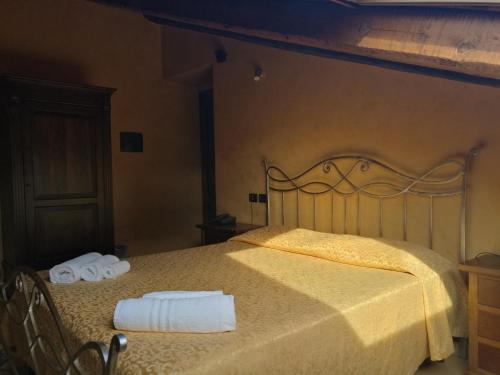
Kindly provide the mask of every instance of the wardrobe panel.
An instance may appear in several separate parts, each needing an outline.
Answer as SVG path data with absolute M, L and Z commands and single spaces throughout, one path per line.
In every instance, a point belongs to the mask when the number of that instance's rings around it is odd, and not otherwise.
M 37 264 L 49 266 L 54 262 L 79 255 L 82 249 L 97 249 L 99 245 L 99 227 L 98 206 L 95 204 L 87 205 L 73 205 L 53 207 L 37 207 L 35 210 L 35 222 L 34 241 L 39 244 L 36 248 L 34 255 Z
M 30 136 L 32 140 L 32 156 L 34 188 L 34 199 L 47 199 L 79 197 L 97 197 L 96 135 L 97 122 L 95 117 L 46 112 L 39 111 L 33 114 L 33 118 L 31 122 Z
M 33 79 L 13 76 L 0 76 L 0 118 L 2 167 L 0 171 L 0 182 L 2 206 L 2 236 L 4 248 L 4 268 L 8 271 L 17 265 L 27 265 L 36 269 L 47 268 L 78 255 L 95 250 L 104 253 L 114 252 L 113 230 L 111 170 L 110 102 L 114 89 Z

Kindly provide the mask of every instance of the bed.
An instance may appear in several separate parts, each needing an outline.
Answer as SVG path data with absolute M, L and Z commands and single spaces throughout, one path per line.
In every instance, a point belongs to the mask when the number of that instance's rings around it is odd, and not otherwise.
M 354 155 L 331 157 L 291 178 L 279 167 L 266 165 L 266 186 L 268 194 L 267 227 L 241 236 L 225 243 L 146 256 L 131 258 L 131 272 L 117 279 L 94 283 L 77 282 L 69 285 L 43 284 L 58 310 L 70 353 L 90 341 L 108 341 L 117 334 L 112 325 L 113 310 L 118 300 L 157 290 L 221 290 L 235 296 L 237 328 L 233 333 L 197 334 L 125 332 L 129 348 L 116 346 L 116 352 L 121 351 L 115 370 L 117 374 L 259 374 L 270 373 L 413 374 L 424 359 L 443 360 L 452 352 L 451 336 L 465 336 L 465 292 L 455 264 L 451 261 L 430 250 L 437 238 L 434 228 L 436 220 L 435 201 L 443 197 L 458 197 L 457 234 L 456 255 L 461 257 L 466 255 L 467 202 L 468 172 L 475 149 L 464 158 L 454 158 L 417 177 L 403 173 L 374 159 Z M 363 196 L 377 199 L 379 234 L 386 237 L 384 220 L 391 220 L 383 208 L 386 201 L 401 198 L 402 238 L 395 240 L 367 237 L 361 220 L 367 215 L 367 206 L 360 205 Z M 408 198 L 411 194 L 429 201 L 426 247 L 405 241 L 410 234 L 411 212 Z M 339 210 L 341 219 L 335 219 L 335 199 L 339 197 L 347 202 L 352 196 L 356 205 L 354 209 L 346 203 Z M 330 213 L 331 232 L 353 233 L 349 235 L 329 234 L 322 225 L 326 212 Z M 82 371 L 97 372 L 93 367 L 99 361 L 81 360 Z M 355 171 L 365 175 L 371 168 L 377 171 L 374 178 L 355 180 Z M 301 193 L 311 198 L 309 207 L 301 199 Z M 322 173 L 335 181 L 317 180 Z M 393 179 L 383 179 L 380 172 L 388 172 Z M 331 197 L 325 212 L 323 196 Z M 349 222 L 357 224 L 357 229 L 349 228 Z M 290 203 L 290 195 L 296 204 Z

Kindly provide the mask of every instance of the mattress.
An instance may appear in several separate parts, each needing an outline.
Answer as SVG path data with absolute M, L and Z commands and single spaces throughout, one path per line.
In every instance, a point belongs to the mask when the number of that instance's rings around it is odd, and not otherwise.
M 47 284 L 75 348 L 89 340 L 108 342 L 117 331 L 113 329 L 112 319 L 115 306 L 120 299 L 138 297 L 147 292 L 163 290 L 220 290 L 235 296 L 237 327 L 235 332 L 203 334 L 124 332 L 128 339 L 128 350 L 119 355 L 118 374 L 359 374 L 413 374 L 429 353 L 426 319 L 421 280 L 409 273 L 340 263 L 329 260 L 238 241 L 132 258 L 131 271 L 115 280 L 106 280 L 97 283 L 79 282 L 72 284 Z

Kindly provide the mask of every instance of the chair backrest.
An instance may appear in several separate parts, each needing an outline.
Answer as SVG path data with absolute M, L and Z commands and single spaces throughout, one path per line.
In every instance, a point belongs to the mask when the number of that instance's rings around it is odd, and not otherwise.
M 117 334 L 112 337 L 109 347 L 102 342 L 90 341 L 78 348 L 70 347 L 67 335 L 56 307 L 44 282 L 36 272 L 26 267 L 18 267 L 10 276 L 8 280 L 1 286 L 0 307 L 0 338 L 8 359 L 7 364 L 14 373 L 18 373 L 17 368 L 19 364 L 27 365 L 38 374 L 46 373 L 57 374 L 94 374 L 111 375 L 116 373 L 118 354 L 126 350 L 127 340 L 123 334 Z M 92 368 L 87 367 L 88 363 L 92 363 Z

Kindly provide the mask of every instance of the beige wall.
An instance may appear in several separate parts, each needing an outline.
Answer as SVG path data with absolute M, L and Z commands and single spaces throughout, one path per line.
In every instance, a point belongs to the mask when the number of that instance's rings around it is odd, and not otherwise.
M 194 43 L 201 45 L 224 45 L 228 54 L 228 62 L 214 65 L 217 195 L 218 212 L 231 212 L 242 222 L 250 222 L 249 192 L 260 192 L 264 191 L 263 158 L 287 167 L 291 173 L 300 171 L 318 159 L 335 153 L 362 152 L 387 160 L 408 171 L 421 172 L 452 155 L 465 151 L 483 139 L 488 144 L 474 163 L 471 178 L 470 256 L 482 250 L 500 249 L 500 193 L 500 170 L 497 165 L 500 155 L 500 128 L 496 122 L 500 116 L 499 89 L 305 55 L 184 31 L 185 44 Z M 201 67 L 212 60 L 211 52 L 201 47 L 196 58 Z M 254 223 L 264 223 L 264 204 L 254 206 Z M 264 69 L 265 79 L 258 83 L 253 81 L 254 69 L 258 64 Z M 193 67 L 193 57 L 186 53 L 184 65 Z
M 213 50 L 223 45 L 228 51 L 228 62 L 214 65 L 217 193 L 218 211 L 234 213 L 242 223 L 251 219 L 247 193 L 264 191 L 261 161 L 263 156 L 297 171 L 320 157 L 339 152 L 361 151 L 395 162 L 405 169 L 421 171 L 448 156 L 468 148 L 480 140 L 489 143 L 474 165 L 472 174 L 471 209 L 471 253 L 500 247 L 500 232 L 496 229 L 500 218 L 500 199 L 497 192 L 500 181 L 500 171 L 495 167 L 500 155 L 500 130 L 495 121 L 500 115 L 497 89 L 292 53 L 189 32 L 162 31 L 137 14 L 80 0 L 50 0 L 21 2 L 5 0 L 0 15 L 0 71 L 114 87 L 119 88 L 113 99 L 113 153 L 116 242 L 129 244 L 132 254 L 186 246 L 196 243 L 198 235 L 193 226 L 200 216 L 200 189 L 196 97 L 194 89 L 168 81 L 162 77 L 203 70 L 213 63 Z M 118 153 L 118 134 L 120 130 L 144 131 L 145 154 Z M 267 75 L 263 81 L 255 83 L 252 78 L 255 65 L 261 65 Z M 255 206 L 255 222 L 262 223 L 264 219 L 263 204 Z M 184 53 L 174 46 L 199 46 L 194 54 L 191 47 Z
M 115 242 L 129 245 L 129 251 L 132 255 L 190 246 L 199 243 L 199 234 L 194 226 L 201 218 L 201 202 L 197 100 L 195 89 L 165 80 L 162 75 L 161 52 L 161 31 L 159 27 L 148 22 L 139 14 L 82 0 L 3 0 L 0 4 L 0 73 L 15 73 L 50 79 L 113 87 L 118 88 L 112 99 L 112 133 Z M 119 153 L 119 131 L 138 131 L 144 134 L 144 153 Z
M 230 62 L 217 66 L 214 72 L 215 101 L 217 194 L 218 210 L 232 212 L 242 221 L 249 221 L 248 191 L 263 191 L 263 173 L 261 162 L 263 157 L 288 167 L 292 173 L 299 171 L 318 159 L 336 153 L 360 151 L 394 162 L 406 170 L 422 172 L 451 155 L 466 150 L 481 140 L 487 141 L 487 146 L 474 163 L 471 178 L 471 198 L 470 255 L 485 250 L 500 249 L 500 196 L 499 192 L 500 180 L 500 128 L 497 123 L 500 116 L 499 89 L 492 88 L 327 59 L 308 56 L 235 42 L 227 41 L 228 54 L 233 57 Z M 254 63 L 261 65 L 267 75 L 263 81 L 256 83 L 252 80 Z M 261 207 L 257 221 L 262 223 L 265 217 Z

